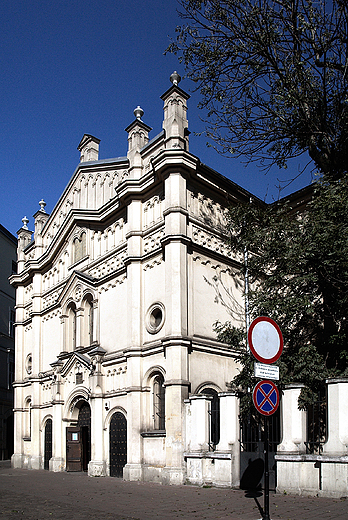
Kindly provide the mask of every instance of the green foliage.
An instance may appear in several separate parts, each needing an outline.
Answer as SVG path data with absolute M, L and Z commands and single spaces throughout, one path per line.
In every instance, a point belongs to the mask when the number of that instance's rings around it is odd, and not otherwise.
M 347 336 L 348 332 L 347 314 L 348 304 L 348 174 L 338 180 L 329 182 L 318 182 L 314 188 L 311 200 L 298 209 L 290 200 L 268 205 L 252 204 L 232 208 L 229 217 L 229 230 L 232 250 L 242 254 L 248 250 L 248 274 L 251 287 L 249 294 L 249 306 L 252 318 L 264 315 L 275 319 L 283 333 L 285 347 L 279 362 L 282 385 L 293 382 L 300 382 L 306 385 L 300 396 L 299 404 L 303 409 L 308 406 L 326 378 L 348 374 Z M 252 371 L 253 360 L 247 350 L 239 344 L 236 351 L 243 369 L 232 383 L 245 390 L 254 386 Z M 221 326 L 217 329 L 220 339 L 228 342 L 235 347 L 238 334 L 229 326 Z
M 320 172 L 335 178 L 347 171 L 348 107 L 347 45 L 348 35 L 348 4 L 340 0 L 302 0 L 179 0 L 183 25 L 176 28 L 176 37 L 167 50 L 178 55 L 186 70 L 187 76 L 195 82 L 201 94 L 199 107 L 203 109 L 207 126 L 207 136 L 215 142 L 216 149 L 222 154 L 246 157 L 248 161 L 258 161 L 263 165 L 277 164 L 281 168 L 286 166 L 287 160 L 307 152 Z

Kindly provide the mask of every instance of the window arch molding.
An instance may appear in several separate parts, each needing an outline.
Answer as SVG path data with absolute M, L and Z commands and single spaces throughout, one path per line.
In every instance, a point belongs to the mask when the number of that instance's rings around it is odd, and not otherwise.
M 79 410 L 84 402 L 90 405 L 90 390 L 83 386 L 79 386 L 78 388 L 73 390 L 67 398 L 63 413 L 63 421 L 78 421 L 78 416 Z
M 160 373 L 164 378 L 164 380 L 166 376 L 166 372 L 164 368 L 160 365 L 154 365 L 145 372 L 143 379 L 143 386 L 148 387 L 152 386 L 151 385 L 152 380 L 155 374 Z
M 49 419 L 53 421 L 53 415 L 51 414 L 49 414 L 45 416 L 41 421 L 40 427 L 40 431 L 43 432 L 45 428 L 46 424 Z
M 222 393 L 223 391 L 218 385 L 210 381 L 207 381 L 198 385 L 196 389 L 193 393 L 193 395 L 200 394 L 204 394 L 204 390 L 207 389 L 212 389 L 218 393 Z
M 105 418 L 103 428 L 104 431 L 108 431 L 110 426 L 110 424 L 112 417 L 116 412 L 120 412 L 121 413 L 127 418 L 127 412 L 123 407 L 119 406 L 113 406 L 108 412 Z

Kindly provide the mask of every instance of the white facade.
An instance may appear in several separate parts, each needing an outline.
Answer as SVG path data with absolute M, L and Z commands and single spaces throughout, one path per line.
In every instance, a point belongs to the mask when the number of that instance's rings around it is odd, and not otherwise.
M 198 421 L 189 426 L 186 417 L 199 415 L 199 406 L 208 407 L 209 397 L 202 396 L 206 389 L 220 394 L 220 405 L 226 419 L 226 428 L 221 426 L 219 445 L 206 463 L 211 481 L 219 485 L 238 485 L 239 473 L 238 453 L 237 400 L 225 387 L 237 372 L 233 351 L 217 341 L 213 329 L 214 321 L 230 321 L 237 326 L 244 321 L 243 280 L 239 271 L 239 259 L 230 254 L 224 239 L 223 229 L 227 207 L 241 200 L 248 201 L 250 194 L 202 164 L 188 149 L 187 95 L 178 85 L 175 73 L 171 78 L 173 84 L 162 97 L 164 104 L 163 131 L 149 142 L 150 129 L 141 119 L 143 112 L 139 107 L 134 111 L 136 118 L 128 127 L 128 152 L 126 157 L 98 161 L 99 139 L 85 134 L 79 145 L 81 160 L 64 192 L 50 215 L 46 214 L 44 201 L 35 216 L 34 241 L 25 221 L 18 233 L 18 273 L 10 280 L 17 290 L 16 301 L 15 450 L 12 466 L 36 469 L 45 467 L 55 471 L 82 469 L 87 462 L 90 476 L 119 474 L 120 468 L 125 479 L 158 481 L 168 483 L 203 482 L 199 476 L 202 453 L 209 454 L 209 424 L 197 429 Z
M 134 112 L 136 118 L 126 129 L 128 136 L 128 156 L 99 161 L 99 139 L 85 134 L 78 147 L 81 160 L 64 192 L 49 216 L 42 201 L 36 215 L 33 241 L 26 217 L 18 234 L 18 273 L 10 278 L 16 290 L 16 342 L 14 467 L 58 471 L 86 469 L 91 476 L 113 475 L 130 480 L 143 480 L 175 484 L 188 483 L 235 487 L 239 485 L 241 437 L 238 416 L 238 398 L 227 388 L 238 369 L 233 350 L 217 341 L 212 326 L 217 320 L 239 326 L 244 323 L 244 281 L 240 271 L 240 259 L 229 251 L 225 241 L 224 228 L 227 208 L 250 199 L 250 194 L 204 165 L 189 152 L 187 110 L 188 95 L 178 86 L 178 76 L 174 73 L 171 78 L 173 84 L 162 97 L 164 104 L 163 131 L 149 141 L 150 128 L 142 121 L 143 112 L 139 106 Z M 348 489 L 348 380 L 330 380 L 327 386 L 327 437 L 320 454 L 308 454 L 307 415 L 298 410 L 299 385 L 292 385 L 284 391 L 281 402 L 280 442 L 276 456 L 278 491 L 346 497 Z M 219 428 L 213 432 L 214 403 L 218 400 L 219 406 Z M 306 194 L 299 192 L 292 200 L 301 205 Z

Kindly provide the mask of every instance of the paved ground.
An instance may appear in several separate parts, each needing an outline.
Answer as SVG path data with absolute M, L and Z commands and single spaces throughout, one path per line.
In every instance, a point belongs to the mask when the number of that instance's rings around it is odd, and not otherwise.
M 1 463 L 0 468 L 0 520 L 63 520 L 172 520 L 176 519 L 193 520 L 258 520 L 261 516 L 254 498 L 246 498 L 244 491 L 210 488 L 200 488 L 192 486 L 163 486 L 155 484 L 128 482 L 113 478 L 91 478 L 83 473 L 55 473 L 44 471 L 15 470 L 10 468 L 8 463 Z M 270 516 L 272 520 L 282 519 L 287 520 L 326 520 L 330 519 L 341 520 L 348 518 L 348 499 L 313 498 L 270 494 Z M 263 497 L 259 499 L 263 506 Z

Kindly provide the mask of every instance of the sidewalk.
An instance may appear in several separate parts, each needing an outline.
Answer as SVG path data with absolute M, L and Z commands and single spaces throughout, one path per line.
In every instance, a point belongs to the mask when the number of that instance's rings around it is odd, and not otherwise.
M 54 473 L 42 470 L 38 471 L 11 469 L 8 463 L 0 463 L 0 520 L 14 519 L 33 520 L 106 520 L 172 520 L 176 519 L 193 520 L 258 520 L 261 516 L 254 499 L 245 497 L 244 491 L 237 490 L 210 488 L 200 488 L 192 486 L 163 486 L 149 483 L 127 482 L 114 478 L 92 478 L 83 473 Z M 344 520 L 348 519 L 348 499 L 334 499 L 270 494 L 270 519 L 299 520 L 321 519 Z M 260 501 L 263 507 L 263 496 Z

